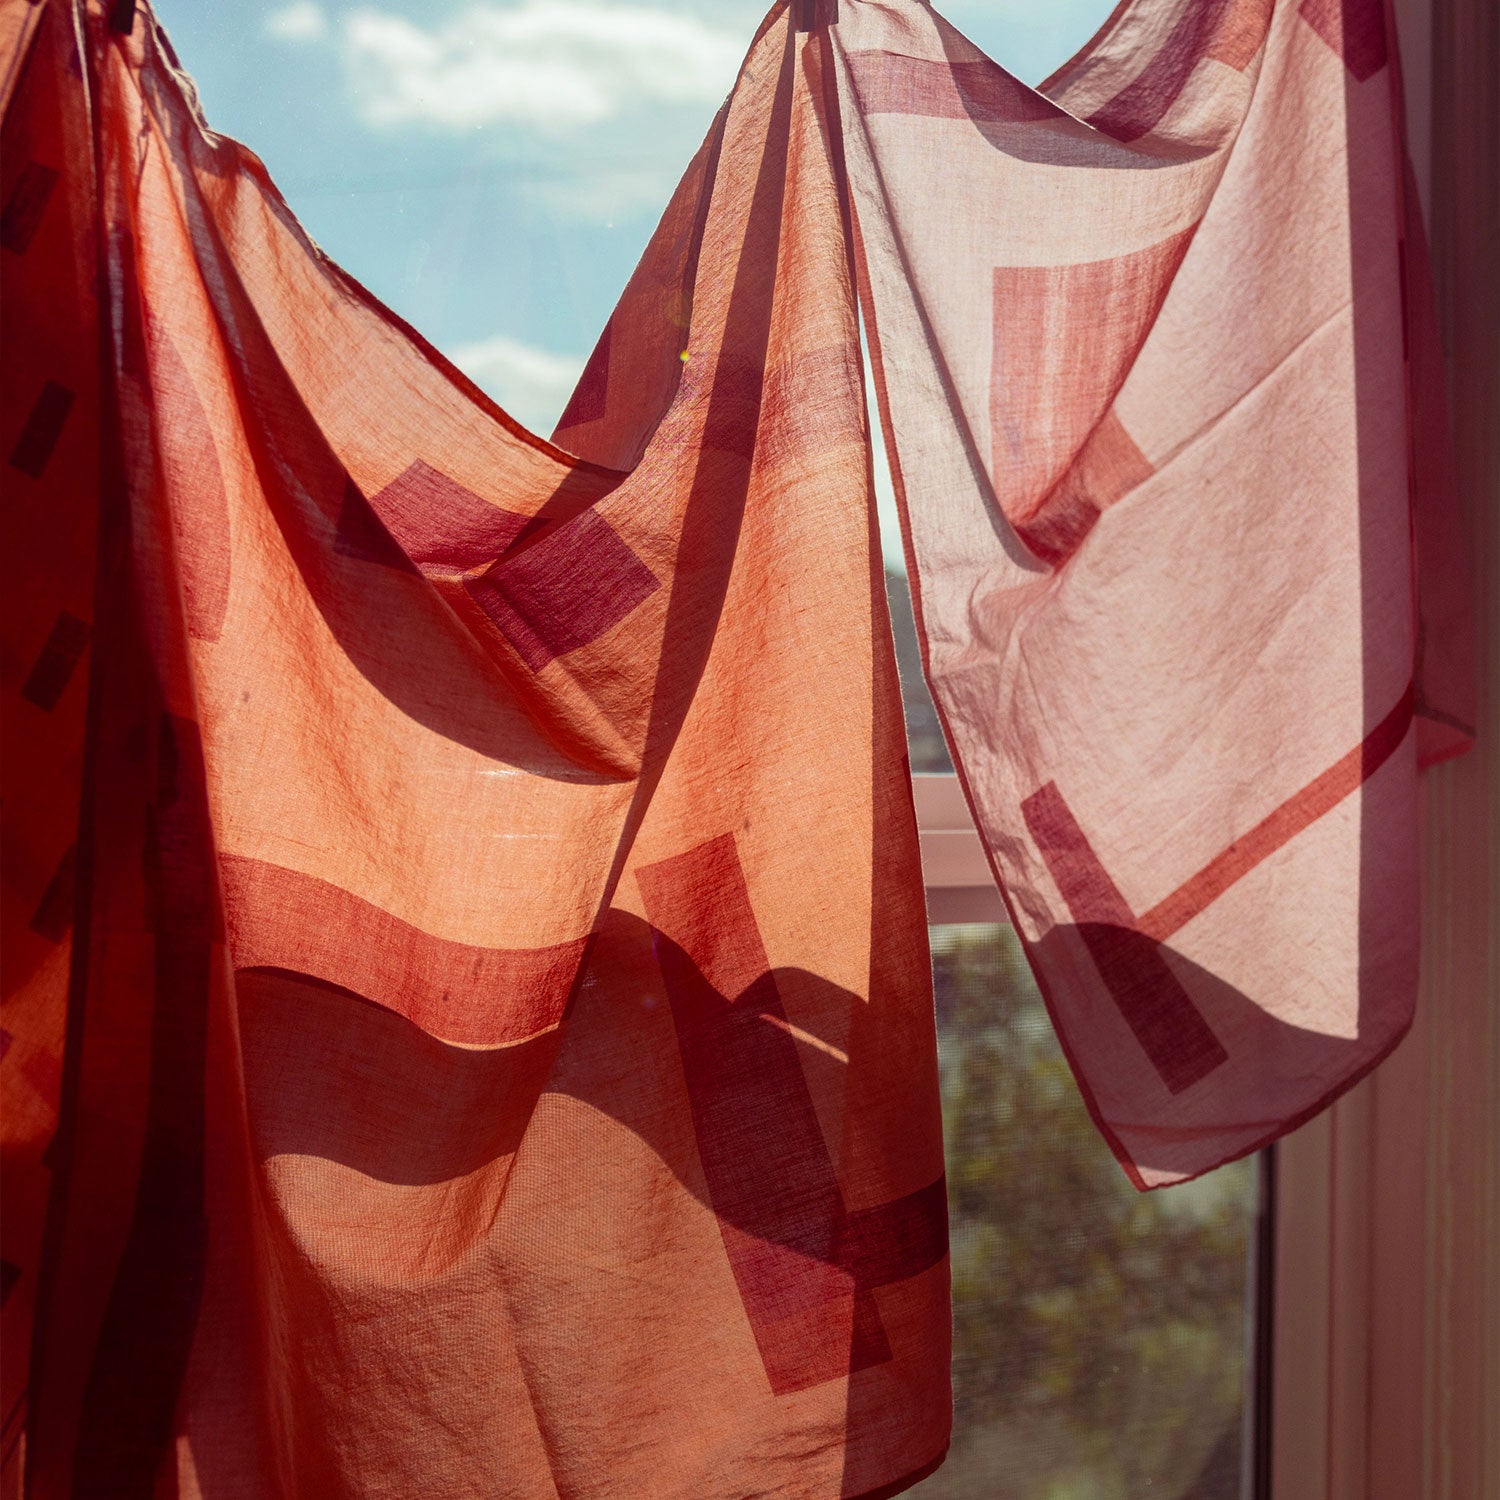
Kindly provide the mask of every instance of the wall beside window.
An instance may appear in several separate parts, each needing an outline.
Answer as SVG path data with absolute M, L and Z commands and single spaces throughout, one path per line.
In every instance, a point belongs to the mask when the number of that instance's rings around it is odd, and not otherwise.
M 1500 1494 L 1500 693 L 1500 281 L 1494 266 L 1500 235 L 1500 8 L 1491 0 L 1395 0 L 1404 56 L 1413 153 L 1429 224 L 1448 367 L 1459 481 L 1472 562 L 1479 679 L 1478 745 L 1471 754 L 1428 773 L 1426 795 L 1423 983 L 1413 1033 L 1371 1079 L 1281 1147 L 1275 1347 L 1273 1500 L 1495 1500 Z

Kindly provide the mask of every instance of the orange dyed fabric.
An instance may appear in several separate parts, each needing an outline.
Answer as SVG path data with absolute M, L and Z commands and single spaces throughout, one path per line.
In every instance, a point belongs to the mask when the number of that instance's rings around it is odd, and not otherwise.
M 842 0 L 834 41 L 877 382 L 903 511 L 927 672 L 981 833 L 1062 1041 L 1099 1126 L 1138 1187 L 1181 1181 L 1262 1146 L 1317 1112 L 1387 1055 L 1410 1024 L 1418 961 L 1418 767 L 1465 748 L 1473 721 L 1461 561 L 1420 212 L 1405 182 L 1394 38 L 1382 0 L 1125 0 L 1091 43 L 1037 93 L 1009 76 L 918 0 Z
M 40 1305 L 26 1457 L 34 1496 L 702 1496 L 878 1494 L 937 1461 L 950 1425 L 946 1218 L 926 926 L 897 683 L 881 590 L 852 281 L 813 39 L 774 14 L 620 303 L 554 445 L 521 429 L 312 247 L 249 151 L 207 131 L 148 11 L 121 37 L 96 10 L 57 1 L 19 9 L 4 130 L 7 503 L 19 523 L 6 562 L 7 870 L 7 1305 L 6 1409 L 19 1424 L 26 1319 Z
M 83 0 L 4 1 L 3 153 L 5 557 L 5 1464 L 13 1485 L 22 1445 L 35 1496 L 849 1497 L 891 1494 L 939 1460 L 948 1440 L 948 1265 L 931 989 L 901 710 L 880 583 L 851 266 L 859 266 L 934 691 L 997 873 L 1098 1122 L 1139 1186 L 1188 1177 L 1288 1130 L 1380 1060 L 1407 1024 L 1415 978 L 1417 766 L 1466 744 L 1462 619 L 1418 221 L 1402 179 L 1388 35 L 1374 0 L 1131 0 L 1042 94 L 1011 80 L 916 0 L 842 0 L 773 10 L 548 442 L 521 429 L 312 247 L 250 153 L 207 130 L 149 12 L 123 37 Z

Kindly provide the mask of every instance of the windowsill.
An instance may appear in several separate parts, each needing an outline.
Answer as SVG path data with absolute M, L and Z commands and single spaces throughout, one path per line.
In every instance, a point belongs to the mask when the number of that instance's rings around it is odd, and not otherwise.
M 956 774 L 916 774 L 912 777 L 929 917 L 932 923 L 1008 922 L 1008 916 L 994 881 L 984 849 L 972 820 Z

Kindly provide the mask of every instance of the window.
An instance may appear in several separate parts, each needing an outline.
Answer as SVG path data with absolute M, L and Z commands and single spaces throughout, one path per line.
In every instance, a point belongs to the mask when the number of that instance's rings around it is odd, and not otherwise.
M 931 929 L 948 1168 L 954 1303 L 955 1442 L 948 1463 L 915 1493 L 938 1500 L 1002 1495 L 1020 1500 L 1236 1500 L 1249 1494 L 1246 1440 L 1257 1168 L 1246 1160 L 1165 1192 L 1141 1195 L 1127 1181 L 1089 1119 L 1011 928 L 998 924 L 940 924 Z
M 917 774 L 915 788 L 928 892 L 948 1175 L 954 1306 L 955 1442 L 945 1466 L 911 1493 L 938 1500 L 1004 1495 L 1019 1500 L 1250 1500 L 1267 1478 L 1261 1440 L 1263 1404 L 1256 1396 L 1266 1244 L 1258 1205 L 1269 1187 L 1266 1156 L 1236 1162 L 1191 1183 L 1143 1196 L 1130 1185 L 1088 1115 L 996 890 L 954 774 Z M 932 704 L 909 667 L 918 649 L 900 575 L 888 577 L 914 768 L 925 769 L 946 760 Z

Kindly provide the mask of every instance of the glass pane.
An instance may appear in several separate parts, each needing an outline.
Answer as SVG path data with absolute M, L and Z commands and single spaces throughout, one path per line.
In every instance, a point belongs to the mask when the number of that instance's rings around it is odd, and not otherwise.
M 887 565 L 885 576 L 888 606 L 890 613 L 905 713 L 911 769 L 915 773 L 951 773 L 953 769 L 936 711 L 924 679 L 908 581 L 904 573 Z M 900 540 L 887 530 L 884 539 L 887 552 L 899 551 Z
M 953 1244 L 956 1434 L 946 1466 L 910 1493 L 932 1500 L 1241 1500 L 1243 1437 L 1249 1369 L 1256 1170 L 1253 1160 L 1236 1163 L 1195 1182 L 1145 1195 L 1131 1187 L 1088 1116 L 1012 930 L 1000 925 L 946 925 L 932 929 Z

